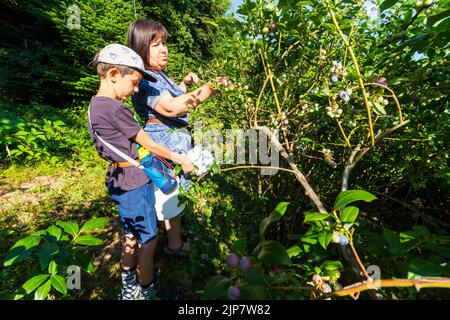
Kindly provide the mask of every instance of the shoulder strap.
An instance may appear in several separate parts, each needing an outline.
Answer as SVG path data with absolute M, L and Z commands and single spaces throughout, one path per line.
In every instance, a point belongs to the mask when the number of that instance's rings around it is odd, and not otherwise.
M 144 167 L 139 163 L 109 143 L 102 139 L 92 126 L 90 114 L 91 104 L 89 104 L 88 113 L 88 119 L 89 125 L 93 132 L 96 136 L 106 147 L 125 160 L 129 162 L 140 169 L 144 169 Z

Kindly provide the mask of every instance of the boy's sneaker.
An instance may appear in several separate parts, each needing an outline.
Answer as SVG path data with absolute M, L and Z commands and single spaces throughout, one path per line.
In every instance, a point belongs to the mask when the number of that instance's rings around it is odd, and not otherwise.
M 126 270 L 122 270 L 121 276 L 122 280 L 122 283 L 120 299 L 123 300 L 134 300 L 139 299 L 140 291 L 140 287 L 137 280 L 136 274 L 136 270 L 134 267 L 133 269 L 125 271 Z

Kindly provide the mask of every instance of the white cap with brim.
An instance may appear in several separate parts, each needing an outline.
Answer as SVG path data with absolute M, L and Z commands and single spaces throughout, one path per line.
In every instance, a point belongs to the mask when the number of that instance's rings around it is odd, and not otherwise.
M 138 70 L 142 72 L 145 78 L 156 83 L 156 79 L 146 70 L 142 59 L 135 51 L 128 47 L 120 44 L 111 44 L 104 47 L 99 53 L 96 62 L 98 63 L 100 62 L 110 64 L 127 66 Z

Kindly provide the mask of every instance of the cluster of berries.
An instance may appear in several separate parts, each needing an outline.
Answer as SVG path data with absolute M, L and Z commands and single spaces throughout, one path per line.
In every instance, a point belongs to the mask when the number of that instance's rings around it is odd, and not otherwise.
M 339 81 L 339 77 L 343 78 L 347 76 L 349 74 L 348 73 L 345 68 L 343 68 L 342 62 L 334 60 L 336 61 L 332 61 L 333 67 L 330 68 L 330 74 L 331 72 L 330 80 L 334 83 L 338 82 Z
M 344 235 L 336 231 L 334 231 L 332 237 L 332 241 L 336 243 L 340 243 L 340 244 L 345 246 L 349 244 L 349 242 L 348 238 Z
M 232 267 L 237 269 L 238 267 L 242 272 L 246 272 L 250 270 L 252 266 L 252 263 L 250 258 L 245 256 L 240 259 L 238 257 L 235 253 L 230 253 L 227 257 L 227 263 Z M 232 300 L 238 300 L 240 297 L 240 290 L 239 288 L 236 284 L 235 286 L 231 286 L 228 291 L 228 297 Z

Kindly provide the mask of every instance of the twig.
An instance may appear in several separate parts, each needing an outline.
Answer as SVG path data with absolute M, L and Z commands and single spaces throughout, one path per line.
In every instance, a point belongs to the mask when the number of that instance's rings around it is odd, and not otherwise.
M 421 278 L 416 280 L 404 279 L 389 279 L 379 280 L 368 282 L 363 282 L 357 283 L 339 290 L 320 296 L 318 299 L 325 299 L 331 297 L 339 297 L 351 295 L 360 292 L 376 288 L 387 287 L 409 287 L 414 286 L 418 291 L 423 288 L 450 288 L 450 279 L 446 278 Z

